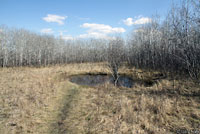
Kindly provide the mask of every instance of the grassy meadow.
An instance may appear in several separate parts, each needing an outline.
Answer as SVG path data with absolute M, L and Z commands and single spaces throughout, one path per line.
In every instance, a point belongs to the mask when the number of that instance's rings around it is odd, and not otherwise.
M 106 83 L 95 87 L 83 86 L 78 85 L 69 81 L 69 76 L 74 75 L 92 73 L 97 74 L 104 73 L 111 74 L 105 63 L 84 63 L 80 64 L 71 64 L 38 68 L 34 67 L 24 67 L 2 68 L 0 70 L 0 134 L 26 134 L 30 133 L 37 134 L 108 134 L 163 134 L 191 132 L 195 131 L 200 134 L 200 87 L 189 80 L 178 78 L 174 79 L 162 76 L 159 72 L 152 72 L 135 69 L 130 67 L 122 66 L 119 71 L 121 74 L 125 74 L 131 77 L 136 81 L 148 81 L 146 82 L 156 81 L 150 86 L 146 86 L 136 83 L 132 88 L 116 87 L 112 84 Z

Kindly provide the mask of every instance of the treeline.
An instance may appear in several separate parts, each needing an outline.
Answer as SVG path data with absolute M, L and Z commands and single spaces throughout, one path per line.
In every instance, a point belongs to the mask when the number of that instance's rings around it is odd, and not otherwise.
M 181 5 L 172 7 L 164 21 L 161 22 L 157 16 L 152 17 L 152 22 L 139 28 L 133 32 L 128 44 L 129 44 L 129 55 L 128 59 L 130 64 L 135 66 L 139 68 L 158 70 L 164 72 L 164 73 L 171 72 L 171 73 L 187 75 L 196 80 L 200 79 L 200 0 L 184 0 Z
M 56 38 L 52 36 L 48 35 L 41 35 L 30 32 L 26 30 L 20 29 L 10 29 L 5 26 L 1 26 L 0 37 L 0 67 L 25 66 L 45 66 L 55 64 L 59 64 L 77 62 L 75 63 L 84 62 L 98 62 L 105 61 L 108 45 L 107 47 L 108 41 L 102 39 L 78 40 L 70 40 L 66 41 L 61 38 Z
M 134 30 L 127 41 L 118 37 L 114 40 L 96 39 L 92 39 L 82 40 L 78 39 L 65 41 L 61 38 L 56 38 L 52 36 L 36 34 L 26 30 L 20 29 L 7 28 L 6 26 L 0 26 L 0 67 L 21 66 L 45 66 L 55 64 L 73 63 L 74 62 L 78 63 L 83 62 L 97 62 L 108 61 L 113 71 L 117 73 L 115 70 L 117 70 L 122 62 L 126 62 L 138 68 L 142 68 L 162 71 L 164 73 L 170 72 L 178 74 L 189 75 L 192 79 L 198 80 L 200 76 L 200 0 L 183 0 L 181 5 L 173 6 L 164 20 L 161 21 L 158 16 L 153 16 L 151 22 Z

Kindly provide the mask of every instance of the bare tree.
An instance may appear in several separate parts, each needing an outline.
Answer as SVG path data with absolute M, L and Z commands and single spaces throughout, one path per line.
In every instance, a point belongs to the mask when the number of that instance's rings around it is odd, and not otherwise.
M 115 85 L 117 85 L 118 79 L 119 79 L 119 75 L 118 71 L 120 66 L 122 65 L 124 52 L 124 42 L 122 38 L 118 37 L 116 39 L 112 40 L 109 42 L 108 55 L 108 65 L 112 73 L 112 77 L 113 75 Z

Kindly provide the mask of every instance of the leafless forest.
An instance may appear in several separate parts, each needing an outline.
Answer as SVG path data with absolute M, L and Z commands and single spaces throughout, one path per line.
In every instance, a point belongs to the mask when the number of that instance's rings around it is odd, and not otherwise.
M 200 74 L 200 0 L 195 0 L 189 1 L 189 0 L 182 3 L 182 5 L 176 6 L 177 5 L 172 6 L 164 20 L 161 20 L 158 15 L 153 15 L 151 23 L 142 26 L 132 31 L 127 40 L 117 37 L 113 40 L 95 39 L 91 39 L 85 40 L 77 39 L 65 41 L 63 39 L 54 37 L 49 35 L 41 35 L 22 29 L 9 28 L 5 25 L 0 26 L 0 67 L 27 66 L 46 66 L 54 64 L 96 62 L 108 61 L 110 66 L 115 73 L 122 62 L 125 62 L 138 68 L 157 70 L 167 73 L 169 72 L 188 76 L 198 82 Z M 116 79 L 118 77 L 116 73 Z

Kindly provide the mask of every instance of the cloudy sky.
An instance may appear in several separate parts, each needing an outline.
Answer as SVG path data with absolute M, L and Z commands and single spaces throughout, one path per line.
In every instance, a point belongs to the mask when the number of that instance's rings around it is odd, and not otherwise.
M 137 27 L 144 24 L 151 22 L 151 16 L 155 14 L 160 14 L 161 18 L 166 15 L 171 6 L 173 2 L 176 3 L 180 0 L 0 0 L 0 25 L 4 24 L 10 27 L 21 28 L 33 31 L 37 33 L 44 34 L 51 34 L 57 36 L 62 36 L 65 40 L 76 38 L 88 38 L 92 37 L 97 38 L 109 38 L 113 35 L 120 35 L 125 36 L 132 30 Z

